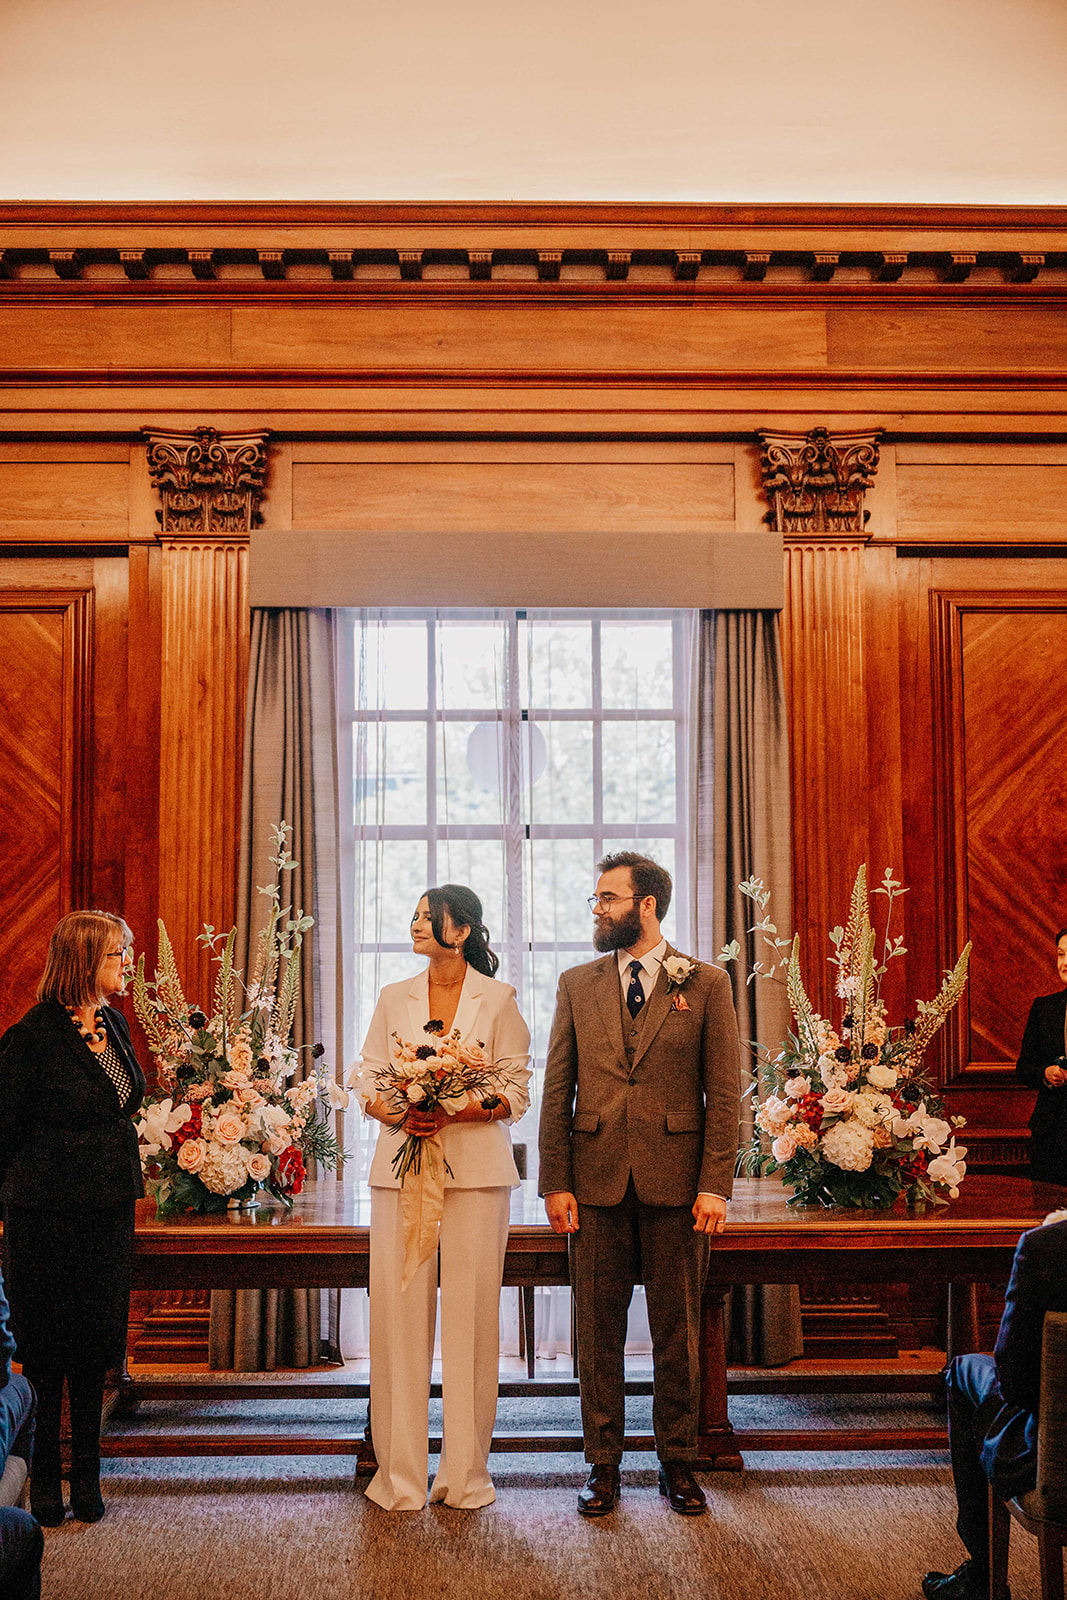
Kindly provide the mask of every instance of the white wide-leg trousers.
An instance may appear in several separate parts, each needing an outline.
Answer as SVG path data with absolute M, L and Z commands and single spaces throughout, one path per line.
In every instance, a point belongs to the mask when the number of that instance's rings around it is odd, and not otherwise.
M 431 1500 L 466 1509 L 487 1505 L 496 1498 L 487 1465 L 497 1405 L 499 1356 L 499 1299 L 508 1234 L 510 1189 L 497 1187 L 482 1189 L 445 1188 L 440 1237 L 441 1343 L 443 1408 L 443 1441 L 439 1467 L 430 1494 Z M 371 1425 L 378 1470 L 367 1489 L 366 1496 L 387 1510 L 419 1510 L 426 1504 L 428 1471 L 428 1405 L 437 1311 L 438 1257 L 425 1261 L 405 1291 L 401 1289 L 403 1241 L 399 1188 L 372 1188 L 370 1247 L 370 1353 Z

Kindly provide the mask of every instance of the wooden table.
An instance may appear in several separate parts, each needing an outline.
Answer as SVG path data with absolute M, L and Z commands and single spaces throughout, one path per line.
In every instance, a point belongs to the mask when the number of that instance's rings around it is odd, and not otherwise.
M 910 1282 L 936 1293 L 947 1283 L 950 1292 L 949 1355 L 977 1348 L 974 1285 L 1006 1281 L 1019 1235 L 1067 1200 L 1067 1189 L 1016 1179 L 976 1176 L 966 1179 L 957 1202 L 923 1211 L 847 1212 L 791 1207 L 777 1183 L 738 1182 L 726 1232 L 713 1241 L 702 1318 L 701 1461 L 719 1470 L 740 1470 L 742 1449 L 926 1448 L 944 1443 L 944 1429 L 776 1431 L 732 1428 L 728 1417 L 722 1299 L 731 1284 L 803 1282 L 835 1276 L 860 1282 Z M 252 1212 L 158 1222 L 148 1202 L 139 1207 L 134 1284 L 137 1289 L 367 1286 L 369 1204 L 340 1183 L 322 1179 L 308 1186 L 291 1213 L 271 1205 Z M 566 1239 L 549 1231 L 531 1185 L 515 1190 L 504 1280 L 506 1285 L 562 1285 L 568 1282 Z M 135 1435 L 104 1437 L 104 1453 L 119 1454 L 363 1453 L 361 1434 L 328 1439 L 264 1438 L 263 1434 L 234 1438 Z M 497 1436 L 495 1449 L 581 1449 L 579 1435 Z M 176 1393 L 180 1383 L 133 1382 L 132 1394 Z M 255 1387 L 258 1394 L 293 1394 L 292 1383 Z M 352 1386 L 315 1384 L 315 1392 L 340 1397 Z M 650 1436 L 627 1436 L 627 1448 L 654 1448 Z M 188 1385 L 183 1393 L 218 1392 Z

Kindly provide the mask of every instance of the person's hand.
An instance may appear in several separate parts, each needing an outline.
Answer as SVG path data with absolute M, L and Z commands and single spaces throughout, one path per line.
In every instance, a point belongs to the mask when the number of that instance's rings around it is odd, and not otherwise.
M 421 1137 L 433 1137 L 449 1119 L 447 1113 L 439 1106 L 429 1111 L 418 1106 L 412 1106 L 405 1117 L 403 1125 L 405 1133 Z
M 545 1208 L 548 1220 L 554 1232 L 561 1234 L 568 1234 L 578 1231 L 579 1226 L 578 1213 L 578 1204 L 574 1195 L 564 1190 L 548 1194 L 545 1198 Z
M 698 1194 L 692 1209 L 694 1220 L 694 1231 L 710 1234 L 723 1233 L 726 1224 L 727 1206 L 726 1201 L 716 1195 Z
M 1052 1064 L 1045 1068 L 1044 1078 L 1048 1086 L 1052 1088 L 1060 1088 L 1067 1084 L 1067 1071 L 1062 1067 L 1056 1064 Z

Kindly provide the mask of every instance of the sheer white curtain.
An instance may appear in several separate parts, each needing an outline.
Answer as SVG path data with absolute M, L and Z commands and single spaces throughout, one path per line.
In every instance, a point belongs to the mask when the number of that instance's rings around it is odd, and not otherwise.
M 687 779 L 689 675 L 693 621 L 689 612 L 407 611 L 368 609 L 338 613 L 338 734 L 342 797 L 350 781 L 351 806 L 342 802 L 341 847 L 346 953 L 346 1056 L 355 1058 L 381 986 L 416 970 L 407 933 L 411 912 L 428 885 L 466 883 L 480 896 L 502 979 L 514 985 L 533 1038 L 534 1090 L 530 1111 L 512 1131 L 534 1188 L 539 1093 L 559 971 L 591 958 L 591 918 L 586 904 L 599 858 L 613 850 L 638 849 L 660 860 L 674 874 L 676 899 L 666 924 L 669 939 L 690 945 Z M 544 1357 L 570 1345 L 566 1291 L 538 1291 L 538 1348 Z M 354 1117 L 348 1135 L 347 1181 L 365 1181 L 377 1128 Z M 346 1294 L 341 1343 L 350 1357 L 365 1348 L 364 1297 Z M 505 1350 L 517 1337 L 512 1294 L 503 1296 Z

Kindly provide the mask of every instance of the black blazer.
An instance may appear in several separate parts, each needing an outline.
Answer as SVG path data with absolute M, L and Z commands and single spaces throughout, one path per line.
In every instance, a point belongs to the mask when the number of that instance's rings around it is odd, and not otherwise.
M 1053 1090 L 1044 1080 L 1044 1069 L 1065 1054 L 1065 1015 L 1067 1011 L 1067 988 L 1054 994 L 1035 999 L 1030 1010 L 1016 1068 L 1016 1075 L 1030 1087 L 1039 1091 L 1029 1124 L 1035 1142 L 1057 1143 L 1061 1133 L 1067 1133 L 1067 1087 Z
M 981 1450 L 983 1466 L 999 1492 L 1009 1497 L 1033 1487 L 1036 1481 L 1037 1426 L 1043 1322 L 1046 1311 L 1067 1311 L 1067 1223 L 1061 1222 L 1033 1229 L 1022 1236 L 1016 1250 L 995 1350 L 995 1363 L 1000 1392 L 1004 1402 L 989 1426 Z
M 0 1197 L 5 1205 L 63 1211 L 116 1204 L 140 1198 L 144 1192 L 136 1134 L 131 1119 L 143 1100 L 146 1081 L 132 1049 L 128 1026 L 120 1011 L 102 1007 L 106 1029 L 132 1078 L 132 1089 L 124 1104 L 120 1104 L 116 1089 L 64 1008 L 55 1002 L 39 1002 L 0 1038 Z

